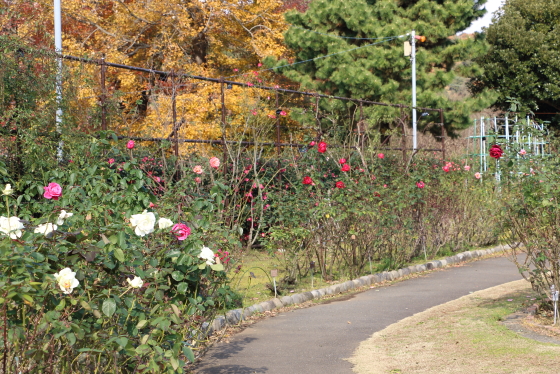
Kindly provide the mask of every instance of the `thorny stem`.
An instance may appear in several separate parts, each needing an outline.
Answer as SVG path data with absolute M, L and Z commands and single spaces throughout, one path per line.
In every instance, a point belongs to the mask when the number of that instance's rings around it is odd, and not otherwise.
M 3 308 L 3 320 L 4 324 L 3 335 L 4 348 L 3 361 L 3 372 L 6 373 L 7 355 L 8 350 L 7 333 L 7 304 L 6 299 Z M 7 295 L 7 291 L 4 295 L 4 299 Z

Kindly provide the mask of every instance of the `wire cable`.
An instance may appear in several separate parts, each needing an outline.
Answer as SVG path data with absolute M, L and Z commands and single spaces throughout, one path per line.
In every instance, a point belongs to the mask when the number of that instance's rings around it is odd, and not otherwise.
M 394 38 L 394 36 L 390 37 L 367 38 L 350 37 L 342 36 L 326 33 L 319 32 L 314 30 L 306 29 L 302 27 L 293 25 L 290 25 L 291 27 L 303 30 L 309 32 L 325 36 L 329 36 L 330 37 L 343 39 L 358 40 L 377 40 L 390 38 Z M 407 35 L 402 35 L 398 37 L 406 36 Z
M 279 69 L 313 61 L 330 57 L 336 55 L 349 52 L 360 49 L 380 44 L 389 41 L 397 39 L 405 35 L 400 36 L 386 37 L 385 39 L 377 42 L 354 48 L 330 54 L 323 56 L 321 56 L 306 60 L 284 65 L 271 68 L 253 71 L 254 74 L 256 72 L 259 73 Z M 248 72 L 240 74 L 229 76 L 226 78 L 232 78 L 249 74 Z

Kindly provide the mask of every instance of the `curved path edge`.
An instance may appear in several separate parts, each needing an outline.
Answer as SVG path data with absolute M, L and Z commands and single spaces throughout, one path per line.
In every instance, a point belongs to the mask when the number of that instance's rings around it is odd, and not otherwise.
M 210 323 L 203 324 L 203 329 L 208 329 L 206 333 L 211 334 L 222 330 L 229 326 L 234 326 L 251 316 L 257 313 L 262 313 L 289 306 L 303 303 L 308 301 L 342 293 L 350 291 L 356 288 L 364 287 L 388 281 L 393 281 L 412 274 L 425 272 L 455 264 L 468 261 L 496 253 L 505 251 L 512 248 L 508 245 L 500 245 L 487 249 L 468 251 L 462 252 L 444 259 L 431 261 L 423 264 L 410 266 L 393 271 L 377 273 L 341 283 L 332 285 L 328 287 L 268 300 L 245 308 L 241 308 L 228 311 L 225 315 L 219 315 Z

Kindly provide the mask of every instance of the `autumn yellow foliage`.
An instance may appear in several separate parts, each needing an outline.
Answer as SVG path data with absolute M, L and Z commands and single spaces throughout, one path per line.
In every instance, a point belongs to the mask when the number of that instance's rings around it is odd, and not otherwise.
M 280 8 L 281 0 L 238 1 L 223 0 L 66 0 L 62 2 L 63 50 L 65 54 L 99 59 L 104 55 L 105 61 L 163 71 L 218 78 L 223 77 L 256 84 L 273 84 L 274 76 L 269 74 L 265 83 L 262 76 L 255 73 L 261 60 L 268 56 L 281 57 L 287 53 L 283 40 L 283 33 L 287 28 Z M 173 132 L 172 97 L 176 98 L 176 117 L 180 138 L 221 139 L 224 129 L 228 134 L 252 132 L 255 125 L 269 120 L 258 101 L 262 94 L 250 89 L 235 88 L 226 91 L 227 128 L 222 128 L 220 84 L 181 78 L 142 73 L 109 67 L 106 76 L 106 92 L 117 108 L 110 120 L 109 127 L 124 135 L 135 135 L 155 137 L 167 137 Z M 14 32 L 31 41 L 41 38 L 44 45 L 52 46 L 52 27 L 53 0 L 38 0 L 34 2 L 15 0 L 11 6 L 15 15 L 25 5 L 27 12 Z M 93 64 L 87 65 L 65 61 L 65 66 L 75 74 L 80 82 L 75 92 L 75 102 L 82 106 L 99 106 L 100 89 L 100 67 Z M 247 117 L 260 105 L 259 116 Z M 260 122 L 255 117 L 263 118 Z

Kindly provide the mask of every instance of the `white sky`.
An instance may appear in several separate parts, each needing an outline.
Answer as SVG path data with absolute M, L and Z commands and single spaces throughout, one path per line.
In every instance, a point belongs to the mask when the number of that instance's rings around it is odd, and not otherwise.
M 493 13 L 500 7 L 504 0 L 488 0 L 484 7 L 486 8 L 487 12 L 483 17 L 473 22 L 470 27 L 463 31 L 465 33 L 472 33 L 476 31 L 480 32 L 483 27 L 490 25 Z M 532 1 L 528 0 L 526 1 Z

